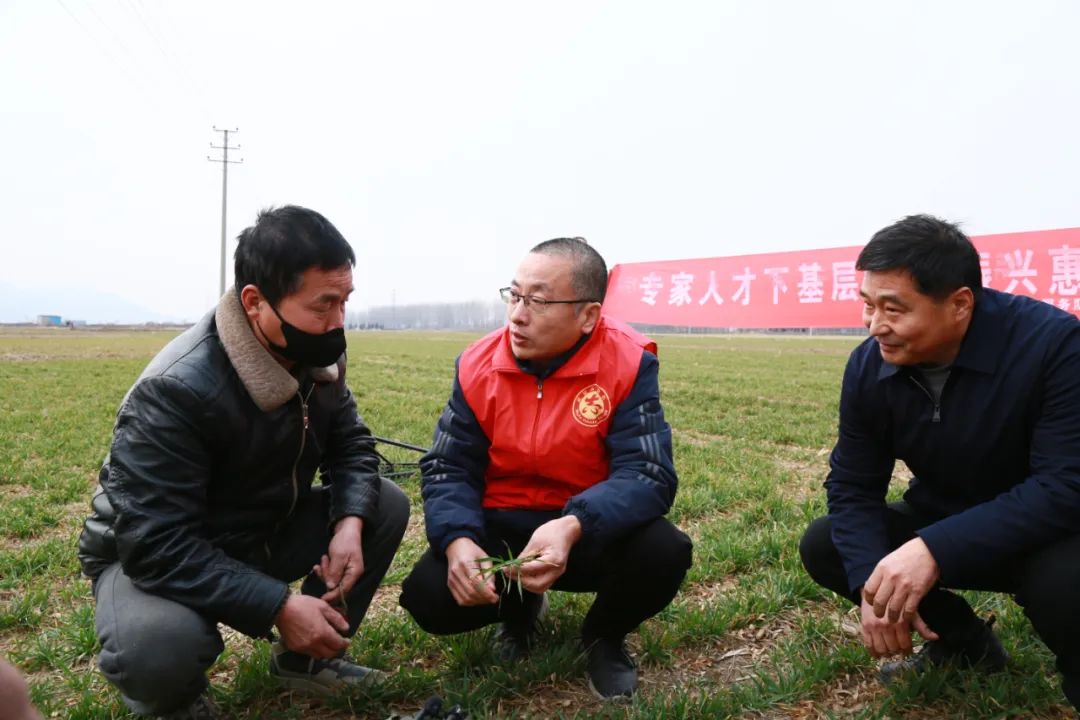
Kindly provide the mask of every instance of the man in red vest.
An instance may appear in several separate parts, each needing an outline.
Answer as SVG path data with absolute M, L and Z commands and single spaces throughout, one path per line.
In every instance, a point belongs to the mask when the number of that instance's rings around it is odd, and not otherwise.
M 659 401 L 657 347 L 651 340 L 600 312 L 608 278 L 603 258 L 581 238 L 558 238 L 536 245 L 520 265 L 510 286 L 500 291 L 508 307 L 508 324 L 471 345 L 459 358 L 452 394 L 435 430 L 432 450 L 422 459 L 424 512 L 430 546 L 402 585 L 401 603 L 424 629 L 435 634 L 454 634 L 501 622 L 495 637 L 495 657 L 506 663 L 529 652 L 546 606 L 547 589 L 598 593 L 581 627 L 591 689 L 603 699 L 631 696 L 637 687 L 637 671 L 624 646 L 625 635 L 670 604 L 690 565 L 692 545 L 688 537 L 664 518 L 676 494 L 677 478 L 672 461 L 671 432 Z M 491 556 L 528 558 L 517 568 L 491 573 Z

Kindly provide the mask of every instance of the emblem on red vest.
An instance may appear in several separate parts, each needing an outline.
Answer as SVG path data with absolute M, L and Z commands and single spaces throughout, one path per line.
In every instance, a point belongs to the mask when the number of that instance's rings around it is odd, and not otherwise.
M 580 391 L 575 397 L 572 405 L 573 417 L 580 424 L 587 427 L 595 427 L 608 418 L 611 413 L 611 401 L 606 391 L 599 384 L 593 384 Z

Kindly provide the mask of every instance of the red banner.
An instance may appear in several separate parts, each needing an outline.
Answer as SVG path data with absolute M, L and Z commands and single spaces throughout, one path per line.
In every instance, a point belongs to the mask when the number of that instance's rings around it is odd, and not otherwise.
M 861 326 L 860 274 L 854 264 L 862 246 L 739 256 L 622 264 L 612 267 L 604 311 L 624 321 L 659 325 L 732 328 L 844 328 Z M 971 238 L 980 253 L 984 287 L 1035 297 L 1080 316 L 1080 228 L 980 236 Z

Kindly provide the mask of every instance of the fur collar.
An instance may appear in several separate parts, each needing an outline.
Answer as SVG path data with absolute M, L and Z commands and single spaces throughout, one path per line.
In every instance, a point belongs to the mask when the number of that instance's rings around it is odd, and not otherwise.
M 231 286 L 222 297 L 215 312 L 215 317 L 218 335 L 234 369 L 254 402 L 264 412 L 272 412 L 287 402 L 299 391 L 299 383 L 291 373 L 279 364 L 254 335 L 235 291 Z M 317 382 L 333 382 L 339 378 L 339 368 L 336 364 L 328 367 L 311 369 L 311 376 Z

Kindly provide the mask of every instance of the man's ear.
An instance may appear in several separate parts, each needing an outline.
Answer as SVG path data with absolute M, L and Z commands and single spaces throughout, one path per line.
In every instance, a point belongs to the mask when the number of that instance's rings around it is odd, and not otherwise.
M 965 286 L 955 291 L 949 299 L 950 304 L 954 317 L 955 321 L 963 321 L 969 319 L 974 309 L 975 303 L 974 293 L 970 288 Z
M 584 308 L 583 312 L 584 322 L 583 320 L 582 333 L 591 333 L 595 327 L 599 320 L 601 312 L 601 304 L 597 302 L 591 302 Z
M 252 284 L 248 284 L 240 291 L 240 301 L 246 315 L 253 320 L 256 319 L 261 309 L 261 305 L 264 301 L 263 297 L 256 286 Z

